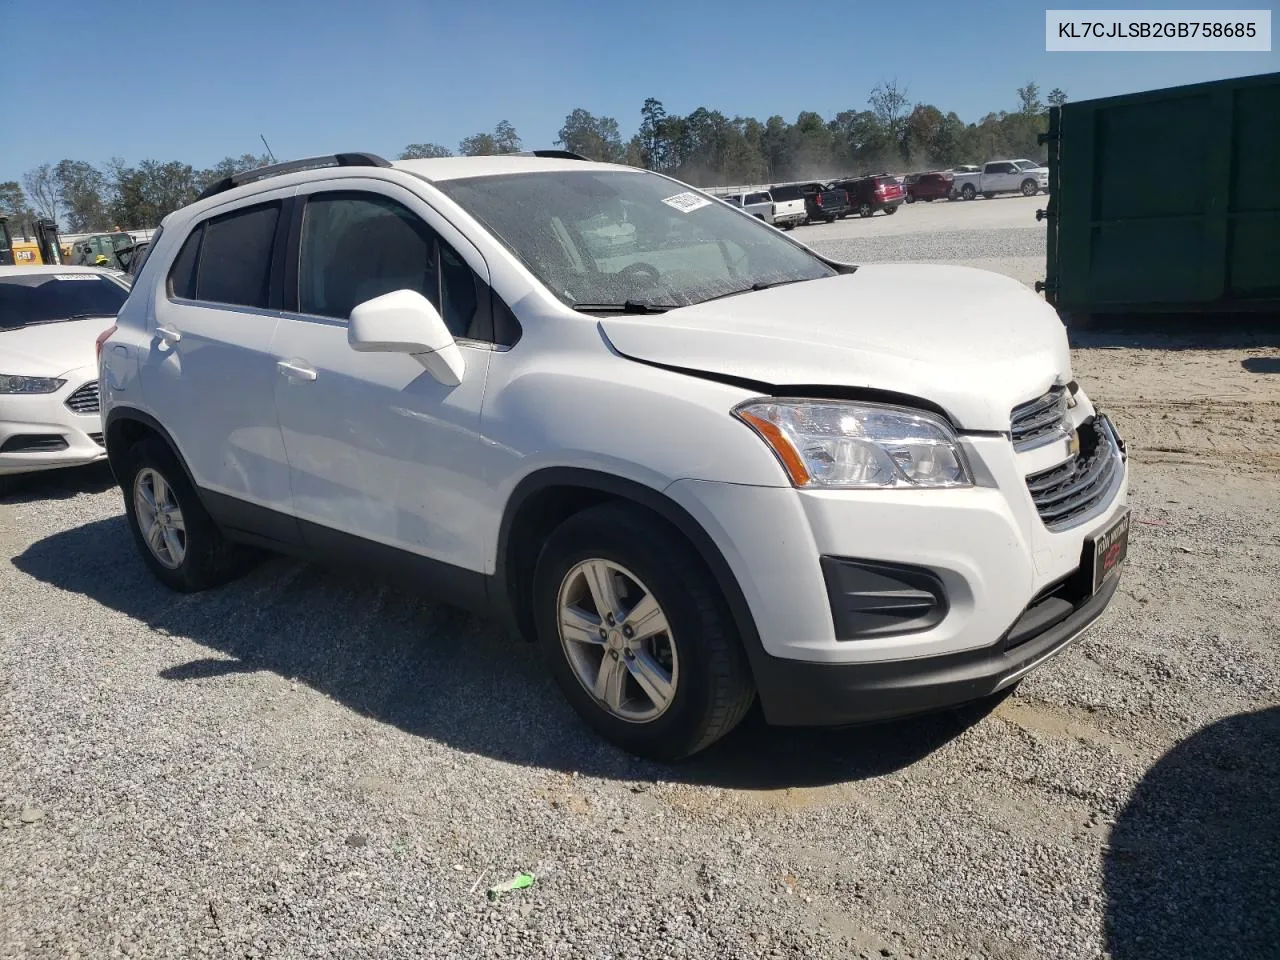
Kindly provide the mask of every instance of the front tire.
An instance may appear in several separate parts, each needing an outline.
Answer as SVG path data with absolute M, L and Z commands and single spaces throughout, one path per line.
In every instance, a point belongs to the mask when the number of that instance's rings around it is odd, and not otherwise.
M 869 203 L 864 202 L 859 204 L 858 212 L 860 217 L 867 218 L 874 216 L 874 210 Z
M 152 436 L 140 440 L 128 450 L 120 482 L 124 496 L 127 520 L 142 558 L 155 576 L 173 590 L 181 592 L 196 592 L 225 583 L 245 568 L 247 556 L 243 549 L 227 540 L 207 512 L 174 453 L 160 437 Z
M 746 713 L 755 696 L 750 670 L 725 600 L 699 557 L 677 532 L 641 510 L 621 504 L 607 504 L 573 515 L 551 534 L 538 557 L 533 586 L 534 618 L 538 642 L 562 691 L 580 717 L 602 737 L 630 753 L 659 760 L 680 759 L 701 750 L 733 729 Z
M 1037 184 L 1034 180 L 1029 179 L 1022 181 L 1021 188 L 1022 196 L 1029 197 L 1035 196 L 1039 189 Z

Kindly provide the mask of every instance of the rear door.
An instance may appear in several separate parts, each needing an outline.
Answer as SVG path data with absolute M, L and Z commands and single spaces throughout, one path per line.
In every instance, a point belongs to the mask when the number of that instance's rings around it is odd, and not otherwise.
M 1008 162 L 987 163 L 982 180 L 982 189 L 989 192 L 1010 190 L 1016 188 L 1017 184 L 1013 182 L 1016 178 L 1014 174 L 1015 169 L 1013 164 Z
M 292 187 L 264 194 L 255 203 L 204 219 L 187 235 L 155 300 L 153 336 L 139 366 L 139 376 L 145 403 L 169 430 L 199 487 L 286 514 L 291 503 L 287 461 L 275 409 L 276 369 L 269 350 L 279 317 L 280 287 L 279 260 Z M 285 523 L 280 539 L 289 540 L 290 523 Z

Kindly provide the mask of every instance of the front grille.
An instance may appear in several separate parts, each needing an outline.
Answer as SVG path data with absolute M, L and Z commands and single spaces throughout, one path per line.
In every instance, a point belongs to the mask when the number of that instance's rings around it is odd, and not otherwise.
M 99 383 L 95 380 L 84 384 L 73 392 L 64 403 L 68 408 L 77 413 L 84 414 L 98 413 L 100 409 L 99 392 Z
M 1109 424 L 1103 417 L 1095 417 L 1079 426 L 1080 453 L 1073 459 L 1026 477 L 1027 486 L 1038 513 L 1047 528 L 1054 531 L 1063 530 L 1085 521 L 1099 508 L 1108 502 L 1121 462 L 1120 451 Z
M 101 432 L 94 433 L 89 433 L 88 436 L 94 443 L 101 447 L 105 447 L 104 436 Z
M 1066 387 L 1055 387 L 1040 397 L 1016 407 L 1011 411 L 1011 434 L 1015 450 L 1020 451 L 1031 449 L 1070 435 L 1066 423 L 1068 404 L 1068 395 Z
M 19 435 L 9 436 L 0 447 L 0 453 L 20 453 L 57 452 L 67 449 L 68 445 L 65 437 L 56 434 L 50 435 Z

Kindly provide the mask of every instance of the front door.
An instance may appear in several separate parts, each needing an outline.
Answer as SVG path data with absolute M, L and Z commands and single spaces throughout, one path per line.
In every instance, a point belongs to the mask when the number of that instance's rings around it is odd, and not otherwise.
M 290 295 L 296 282 L 296 308 L 283 316 L 271 348 L 276 365 L 275 398 L 288 457 L 295 515 L 303 522 L 303 539 L 322 549 L 332 544 L 335 531 L 393 546 L 476 572 L 483 568 L 478 544 L 480 411 L 492 346 L 479 339 L 490 309 L 487 267 L 476 249 L 420 199 L 396 185 L 370 180 L 338 192 L 320 185 L 300 191 L 301 221 L 297 227 L 296 270 L 288 270 Z M 405 288 L 419 291 L 435 304 L 458 340 L 466 365 L 460 385 L 442 386 L 411 355 L 392 353 L 356 353 L 347 342 L 348 319 L 353 306 L 385 293 Z

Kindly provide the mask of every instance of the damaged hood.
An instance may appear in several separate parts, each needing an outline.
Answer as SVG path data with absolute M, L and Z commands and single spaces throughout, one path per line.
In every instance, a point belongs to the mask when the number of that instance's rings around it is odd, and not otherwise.
M 946 411 L 960 429 L 1007 432 L 1012 408 L 1071 378 L 1066 331 L 1053 309 L 1021 283 L 993 272 L 963 267 L 902 264 L 862 266 L 854 273 L 729 297 L 652 316 L 607 317 L 599 321 L 604 334 L 617 353 L 635 360 L 774 386 L 833 386 L 887 391 L 927 400 Z

